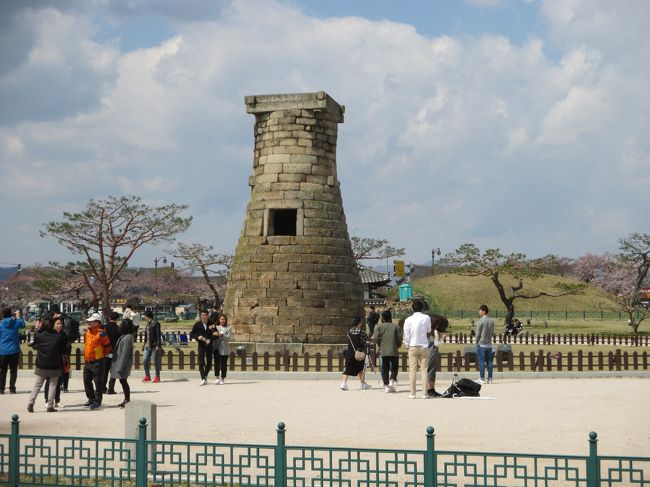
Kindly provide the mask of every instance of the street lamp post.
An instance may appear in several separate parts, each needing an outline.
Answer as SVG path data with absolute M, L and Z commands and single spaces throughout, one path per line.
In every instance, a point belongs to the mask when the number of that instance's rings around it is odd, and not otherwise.
M 158 287 L 157 286 L 157 272 L 155 272 L 154 278 L 155 286 L 155 290 L 154 288 L 155 294 L 154 311 L 154 315 L 157 311 Z M 162 261 L 163 265 L 167 263 L 167 259 L 163 256 L 164 257 L 158 257 L 154 258 L 155 271 L 157 271 L 158 267 L 158 261 Z
M 433 249 L 432 250 L 432 268 L 434 265 L 435 259 L 435 255 L 441 255 L 441 251 L 440 248 L 435 248 Z

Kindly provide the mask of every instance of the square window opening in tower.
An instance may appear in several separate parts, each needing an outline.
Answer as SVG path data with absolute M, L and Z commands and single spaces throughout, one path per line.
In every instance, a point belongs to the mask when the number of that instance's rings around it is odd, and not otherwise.
M 269 211 L 269 235 L 282 236 L 297 236 L 297 209 L 275 209 Z

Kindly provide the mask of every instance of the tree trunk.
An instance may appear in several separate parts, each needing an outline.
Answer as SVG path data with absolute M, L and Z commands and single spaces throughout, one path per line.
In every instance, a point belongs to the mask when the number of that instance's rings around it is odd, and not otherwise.
M 508 300 L 503 302 L 506 306 L 506 312 L 505 319 L 504 321 L 506 325 L 512 323 L 514 319 L 515 314 L 515 310 L 513 302 L 513 300 Z
M 496 274 L 491 277 L 493 283 L 497 289 L 499 296 L 507 311 L 505 319 L 505 324 L 512 323 L 515 313 L 514 303 L 514 299 L 510 298 L 506 295 L 505 290 L 502 284 L 500 283 L 498 274 Z
M 214 297 L 214 309 L 219 309 L 221 306 L 221 301 L 217 291 L 215 287 L 209 277 L 206 267 L 202 265 L 200 269 L 203 276 Z
M 108 323 L 109 319 L 109 315 L 111 311 L 110 302 L 110 288 L 107 286 L 103 286 L 102 293 L 102 311 L 103 319 L 104 323 Z

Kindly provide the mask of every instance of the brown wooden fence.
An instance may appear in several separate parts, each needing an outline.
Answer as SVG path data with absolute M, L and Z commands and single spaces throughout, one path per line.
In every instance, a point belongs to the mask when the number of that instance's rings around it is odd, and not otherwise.
M 516 336 L 505 335 L 503 334 L 495 335 L 494 339 L 495 343 L 525 344 L 534 345 L 606 345 L 639 346 L 650 347 L 650 336 L 615 335 L 581 334 L 570 334 L 520 334 Z M 446 342 L 456 344 L 470 344 L 475 342 L 475 337 L 466 333 L 456 333 L 447 336 Z M 179 342 L 182 334 L 187 341 L 189 336 L 187 332 L 175 331 L 177 332 L 163 332 L 164 338 L 173 336 L 176 342 Z M 144 342 L 144 333 L 138 333 L 136 336 L 136 342 Z M 33 333 L 29 332 L 26 337 L 27 342 L 31 342 L 33 338 Z M 83 335 L 79 341 L 83 343 Z
M 495 356 L 495 371 L 532 371 L 536 372 L 557 371 L 628 371 L 649 369 L 649 353 L 617 349 L 609 352 L 585 352 L 581 350 L 575 352 L 561 353 L 544 352 L 541 348 L 538 352 L 517 353 L 498 351 Z M 246 355 L 242 353 L 238 354 L 231 352 L 229 362 L 229 370 L 244 371 L 327 372 L 342 372 L 344 363 L 343 353 L 335 353 L 331 350 L 324 354 L 303 354 L 283 352 Z M 478 370 L 475 353 L 457 351 L 453 353 L 441 353 L 440 371 L 456 372 Z M 162 370 L 198 370 L 197 354 L 194 350 L 186 351 L 181 350 L 176 353 L 169 351 L 162 354 L 161 361 Z M 21 356 L 20 368 L 30 369 L 34 367 L 35 353 L 31 350 Z M 72 368 L 80 371 L 83 365 L 83 352 L 78 348 L 71 358 Z M 142 355 L 140 351 L 134 351 L 134 369 L 138 370 L 142 369 Z M 407 353 L 400 353 L 400 367 L 402 371 L 407 372 Z M 373 364 L 378 365 L 378 357 L 371 357 Z

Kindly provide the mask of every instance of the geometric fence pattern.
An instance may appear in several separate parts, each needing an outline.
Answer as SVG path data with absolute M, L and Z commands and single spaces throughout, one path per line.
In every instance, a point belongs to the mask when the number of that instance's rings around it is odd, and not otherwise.
M 81 438 L 29 435 L 20 435 L 18 418 L 16 414 L 12 419 L 12 434 L 0 435 L 0 484 L 12 487 L 27 485 L 48 487 L 73 485 L 84 486 L 133 487 L 158 486 L 162 487 L 193 486 L 356 487 L 382 486 L 395 487 L 474 487 L 479 486 L 502 487 L 543 487 L 650 486 L 650 457 L 630 457 L 598 456 L 596 433 L 589 434 L 589 454 L 585 456 L 549 455 L 506 453 L 435 451 L 433 427 L 427 428 L 425 450 L 362 449 L 326 447 L 285 446 L 285 424 L 278 424 L 276 445 L 228 444 L 146 440 L 146 421 L 141 419 L 138 439 Z

